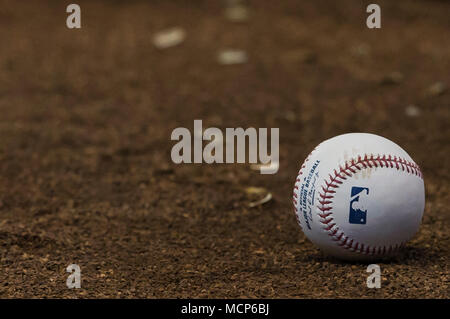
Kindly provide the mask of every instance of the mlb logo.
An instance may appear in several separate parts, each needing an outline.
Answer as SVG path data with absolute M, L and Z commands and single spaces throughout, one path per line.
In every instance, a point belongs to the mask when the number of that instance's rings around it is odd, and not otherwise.
M 350 210 L 349 219 L 349 224 L 366 224 L 367 218 L 367 212 L 366 205 L 369 193 L 369 189 L 362 187 L 352 187 L 351 192 Z

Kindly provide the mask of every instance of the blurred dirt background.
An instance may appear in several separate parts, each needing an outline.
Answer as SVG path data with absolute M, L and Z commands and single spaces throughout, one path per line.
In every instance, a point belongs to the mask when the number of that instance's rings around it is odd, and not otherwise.
M 235 22 L 224 14 L 226 7 L 235 6 L 237 1 L 77 1 L 82 10 L 82 30 L 67 29 L 66 1 L 24 1 L 0 0 L 0 297 L 129 298 L 180 297 L 343 298 L 448 298 L 449 217 L 450 57 L 450 1 L 376 1 L 382 8 L 382 29 L 372 31 L 365 26 L 367 1 L 252 1 L 240 3 L 246 10 L 235 13 Z M 317 143 L 334 135 L 358 131 L 376 133 L 399 143 L 421 166 L 425 176 L 427 203 L 421 230 L 396 259 L 381 263 L 382 289 L 366 288 L 366 264 L 340 262 L 323 256 L 303 235 L 294 217 L 291 197 L 293 184 L 302 161 Z M 182 126 L 193 130 L 193 119 L 202 119 L 205 127 L 280 127 L 280 169 L 277 175 L 261 175 L 247 165 L 174 165 L 170 158 L 172 129 Z M 155 34 L 173 26 L 183 29 L 186 37 L 179 45 L 159 50 L 152 41 Z M 221 65 L 217 54 L 228 48 L 244 51 L 248 59 L 239 65 Z M 70 290 L 66 287 L 66 266 L 76 262 L 82 270 L 82 289 Z M 262 187 L 273 194 L 272 201 L 250 209 L 248 187 Z

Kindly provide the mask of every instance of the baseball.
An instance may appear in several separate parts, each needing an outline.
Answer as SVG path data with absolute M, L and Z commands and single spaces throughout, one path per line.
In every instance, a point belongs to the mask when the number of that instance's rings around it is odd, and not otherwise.
M 395 254 L 418 230 L 422 219 L 425 202 L 424 182 L 420 168 L 402 148 L 390 140 L 376 135 L 363 133 L 351 133 L 334 137 L 319 144 L 310 154 L 302 165 L 295 183 L 293 198 L 297 220 L 308 239 L 326 253 L 342 259 L 357 260 L 375 259 Z

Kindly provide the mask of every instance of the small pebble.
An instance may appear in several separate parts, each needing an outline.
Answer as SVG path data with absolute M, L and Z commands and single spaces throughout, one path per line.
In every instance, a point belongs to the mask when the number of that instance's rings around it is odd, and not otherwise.
M 153 44 L 159 49 L 164 49 L 178 45 L 183 42 L 186 36 L 185 32 L 182 28 L 176 27 L 177 28 L 173 28 L 161 31 L 155 34 L 153 38 Z
M 416 117 L 420 115 L 420 110 L 417 106 L 413 105 L 410 105 L 405 108 L 405 114 L 410 117 Z
M 248 187 L 244 189 L 247 194 L 254 195 L 266 194 L 267 192 L 267 190 L 265 188 L 261 187 Z
M 246 52 L 241 50 L 232 50 L 228 49 L 230 50 L 224 50 L 219 53 L 218 58 L 219 63 L 223 65 L 230 65 L 246 63 L 248 59 Z

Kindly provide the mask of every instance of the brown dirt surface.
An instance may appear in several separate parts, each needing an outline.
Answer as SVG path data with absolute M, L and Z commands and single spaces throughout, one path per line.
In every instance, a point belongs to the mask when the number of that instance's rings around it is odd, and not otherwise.
M 224 1 L 76 1 L 82 7 L 82 30 L 66 29 L 66 2 L 2 0 L 0 8 L 0 298 L 62 297 L 67 298 L 243 297 L 286 298 L 448 298 L 449 216 L 449 144 L 450 80 L 449 1 L 377 1 L 382 9 L 382 29 L 372 31 L 365 26 L 367 1 L 248 1 L 249 16 L 246 22 L 234 23 L 223 17 Z M 295 221 L 291 199 L 292 189 L 300 164 L 316 144 L 332 136 L 357 130 L 385 136 L 402 146 L 423 168 L 426 186 L 426 209 L 420 232 L 394 260 L 381 262 L 382 289 L 366 288 L 366 264 L 341 262 L 322 255 L 305 237 Z M 280 127 L 280 171 L 274 175 L 262 175 L 245 165 L 174 165 L 170 158 L 172 129 L 179 127 L 193 128 L 193 119 L 202 119 L 205 127 Z M 159 51 L 151 42 L 155 32 L 178 25 L 186 31 L 186 41 L 175 47 Z M 249 62 L 239 65 L 219 65 L 216 54 L 225 47 L 246 50 Z M 274 194 L 272 201 L 250 209 L 246 187 L 263 187 Z M 81 266 L 82 289 L 66 288 L 66 267 L 73 262 Z M 420 112 L 417 117 L 406 116 L 405 109 L 413 104 Z

